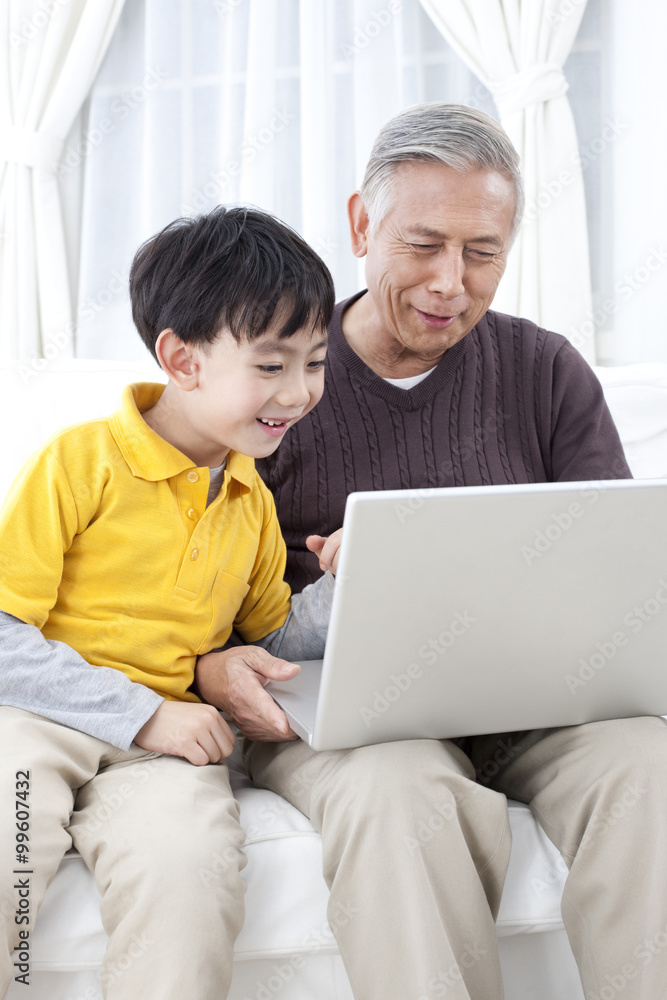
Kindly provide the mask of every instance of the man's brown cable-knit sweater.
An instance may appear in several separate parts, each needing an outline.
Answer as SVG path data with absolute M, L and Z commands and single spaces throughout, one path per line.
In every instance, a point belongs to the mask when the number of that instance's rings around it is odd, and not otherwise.
M 280 523 L 288 549 L 287 579 L 296 593 L 320 575 L 316 557 L 305 549 L 305 537 L 312 533 L 327 535 L 342 525 L 346 497 L 351 491 L 515 483 L 629 478 L 631 474 L 597 378 L 578 352 L 564 337 L 539 328 L 531 322 L 491 311 L 458 343 L 447 350 L 433 372 L 410 391 L 392 385 L 373 372 L 346 343 L 341 326 L 342 313 L 359 295 L 337 304 L 331 324 L 324 395 L 316 408 L 290 430 L 274 455 L 256 464 L 274 494 Z

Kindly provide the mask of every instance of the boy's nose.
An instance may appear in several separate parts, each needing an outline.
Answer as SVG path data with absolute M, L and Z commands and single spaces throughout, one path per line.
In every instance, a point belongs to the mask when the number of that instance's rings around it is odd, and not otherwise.
M 310 400 L 310 393 L 304 377 L 294 377 L 284 383 L 275 395 L 276 402 L 283 406 L 295 408 L 307 405 Z

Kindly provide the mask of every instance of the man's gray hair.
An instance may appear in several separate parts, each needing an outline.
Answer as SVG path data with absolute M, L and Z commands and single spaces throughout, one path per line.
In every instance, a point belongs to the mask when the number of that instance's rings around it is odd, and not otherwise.
M 374 232 L 391 208 L 393 193 L 393 177 L 398 163 L 413 161 L 440 162 L 462 172 L 479 169 L 493 170 L 503 174 L 512 182 L 517 200 L 512 232 L 513 240 L 518 230 L 524 209 L 524 189 L 519 167 L 519 157 L 506 133 L 495 119 L 480 110 L 461 105 L 437 102 L 412 105 L 395 116 L 380 130 L 372 149 L 360 193 L 370 221 L 370 233 Z

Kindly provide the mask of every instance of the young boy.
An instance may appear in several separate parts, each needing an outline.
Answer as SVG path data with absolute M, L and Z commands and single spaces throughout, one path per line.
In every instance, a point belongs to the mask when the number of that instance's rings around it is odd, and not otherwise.
M 205 217 L 178 220 L 139 248 L 130 276 L 133 317 L 140 334 L 169 377 L 168 385 L 128 385 L 116 414 L 57 433 L 25 466 L 9 494 L 0 521 L 0 894 L 4 930 L 0 956 L 0 998 L 13 980 L 30 981 L 24 973 L 35 913 L 65 851 L 73 844 L 93 871 L 102 896 L 102 919 L 110 939 L 102 973 L 106 1000 L 146 998 L 216 1000 L 226 996 L 231 974 L 233 944 L 243 921 L 242 834 L 226 768 L 218 763 L 232 751 L 234 736 L 218 711 L 200 702 L 191 689 L 197 656 L 225 644 L 234 626 L 247 643 L 307 631 L 309 596 L 291 601 L 284 579 L 285 551 L 271 496 L 255 471 L 253 459 L 272 454 L 290 425 L 312 410 L 323 390 L 326 331 L 335 300 L 330 274 L 318 256 L 289 228 L 258 211 L 219 208 Z M 264 672 L 285 680 L 298 669 L 266 654 Z M 217 880 L 199 878 L 222 855 L 227 861 Z

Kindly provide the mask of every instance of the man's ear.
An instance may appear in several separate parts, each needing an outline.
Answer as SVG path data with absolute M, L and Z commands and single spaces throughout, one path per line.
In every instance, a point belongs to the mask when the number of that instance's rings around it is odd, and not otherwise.
M 160 332 L 155 347 L 158 360 L 165 374 L 181 389 L 185 391 L 191 391 L 197 386 L 199 366 L 192 356 L 191 346 L 182 341 L 170 327 Z
M 351 242 L 352 253 L 357 257 L 361 258 L 365 256 L 367 252 L 367 245 L 369 221 L 368 215 L 359 191 L 351 195 L 348 201 L 348 216 L 350 228 Z

